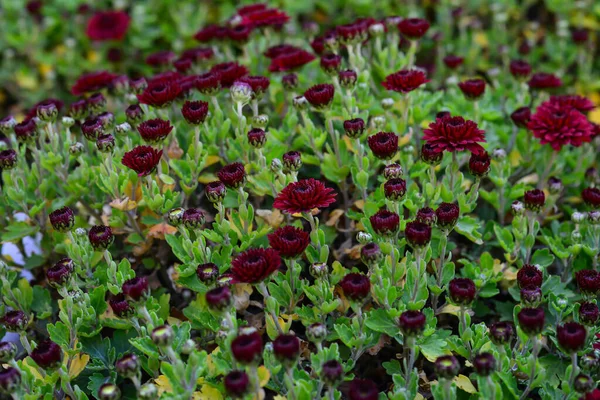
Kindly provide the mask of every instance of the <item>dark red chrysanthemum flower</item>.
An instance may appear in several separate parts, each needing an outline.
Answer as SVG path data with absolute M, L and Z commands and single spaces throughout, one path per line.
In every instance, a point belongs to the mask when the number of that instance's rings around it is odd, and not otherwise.
M 60 346 L 51 340 L 47 339 L 38 344 L 38 346 L 31 352 L 30 356 L 36 363 L 41 368 L 46 370 L 58 368 L 62 363 L 63 352 Z
M 398 92 L 405 93 L 412 91 L 429 81 L 423 71 L 411 69 L 413 70 L 402 70 L 389 75 L 385 79 L 382 84 L 386 89 Z
M 219 74 L 219 79 L 221 86 L 229 88 L 234 82 L 247 75 L 249 71 L 246 67 L 235 62 L 226 62 L 214 65 L 209 72 L 215 72 Z
M 596 187 L 588 187 L 583 190 L 581 196 L 584 202 L 589 206 L 595 209 L 596 209 L 600 208 L 600 189 Z
M 517 272 L 517 281 L 520 288 L 524 287 L 529 286 L 541 287 L 543 280 L 543 276 L 542 271 L 537 268 L 535 265 L 526 264 Z
M 440 164 L 443 158 L 443 150 L 439 150 L 435 147 L 425 142 L 422 146 L 420 156 L 421 160 L 427 164 L 432 165 L 430 166 L 435 166 Z
M 426 20 L 418 18 L 408 18 L 403 20 L 398 24 L 398 28 L 403 35 L 408 38 L 413 40 L 418 39 L 424 36 L 430 27 L 430 23 Z
M 551 96 L 549 102 L 557 105 L 561 107 L 571 107 L 575 109 L 583 114 L 585 114 L 594 109 L 595 107 L 594 103 L 586 97 L 575 95 L 562 95 L 558 96 Z
M 227 38 L 228 30 L 226 27 L 219 26 L 217 25 L 211 24 L 204 27 L 193 36 L 197 41 L 206 43 L 214 41 L 219 41 Z
M 15 134 L 18 141 L 23 142 L 29 141 L 34 138 L 37 134 L 37 127 L 36 123 L 34 119 L 27 119 L 23 121 L 14 125 L 13 130 Z
M 281 72 L 286 71 L 295 70 L 313 61 L 316 57 L 312 54 L 306 51 L 301 49 L 296 49 L 298 50 L 283 53 L 272 59 L 269 68 L 269 72 Z
M 564 146 L 568 144 L 578 147 L 584 143 L 590 142 L 594 134 L 594 128 L 584 115 L 575 109 L 570 107 L 565 107 L 548 102 L 544 102 L 539 106 L 528 124 L 528 128 L 536 138 L 540 139 L 542 144 L 550 144 L 554 150 L 558 151 Z
M 363 134 L 365 127 L 365 121 L 361 118 L 357 118 L 353 119 L 344 121 L 343 125 L 345 133 L 351 138 L 355 138 L 359 137 Z
M 543 329 L 545 321 L 545 314 L 543 308 L 524 308 L 518 313 L 517 317 L 519 324 L 520 328 L 528 335 L 536 335 L 540 333 Z
M 188 49 L 181 53 L 180 59 L 185 60 L 190 60 L 194 63 L 200 63 L 212 59 L 214 56 L 214 50 L 210 47 L 198 47 L 194 48 Z
M 580 350 L 584 347 L 587 333 L 586 328 L 582 325 L 575 322 L 569 322 L 564 324 L 557 327 L 557 339 L 562 349 L 568 352 L 576 352 Z
M 255 362 L 262 357 L 263 343 L 261 335 L 257 332 L 246 334 L 242 334 L 236 337 L 231 343 L 231 351 L 235 360 L 242 364 L 250 364 Z
M 284 170 L 291 171 L 299 171 L 303 163 L 302 162 L 301 153 L 297 151 L 290 151 L 283 154 L 282 158 Z
M 528 83 L 530 89 L 538 90 L 551 89 L 556 88 L 562 86 L 562 82 L 560 78 L 553 74 L 541 72 L 534 74 L 530 79 Z
M 464 58 L 459 56 L 453 55 L 448 55 L 444 57 L 443 61 L 446 66 L 451 69 L 455 69 L 459 67 L 459 66 L 463 64 Z
M 396 153 L 398 149 L 398 144 L 399 138 L 395 133 L 389 132 L 379 132 L 378 134 L 372 135 L 367 138 L 367 142 L 369 147 L 373 153 L 377 158 L 385 160 L 393 158 Z
M 17 152 L 13 149 L 6 149 L 8 150 L 4 150 L 0 151 L 0 169 L 2 169 L 9 170 L 14 168 L 17 164 L 17 158 L 18 160 Z
M 431 240 L 432 229 L 430 225 L 426 223 L 417 221 L 411 221 L 406 224 L 405 229 L 405 236 L 408 243 L 412 248 L 418 249 L 426 246 Z
M 416 221 L 432 226 L 436 221 L 436 214 L 434 210 L 430 207 L 425 207 L 420 209 L 419 209 L 415 218 Z
M 573 28 L 571 32 L 571 37 L 574 43 L 575 43 L 579 45 L 584 44 L 588 41 L 589 37 L 589 30 L 585 28 Z
M 398 227 L 400 224 L 400 216 L 394 212 L 386 210 L 379 210 L 373 215 L 369 217 L 369 221 L 370 221 L 374 231 L 379 235 L 387 236 L 392 235 L 398 231 Z
M 120 293 L 110 298 L 108 302 L 114 314 L 122 318 L 126 318 L 132 316 L 135 310 L 129 302 L 128 302 L 123 293 Z
M 60 232 L 65 232 L 69 230 L 74 226 L 74 222 L 75 216 L 73 210 L 70 208 L 65 206 L 50 213 L 49 216 L 50 222 L 54 229 Z
M 235 189 L 244 184 L 246 178 L 246 174 L 244 166 L 242 163 L 237 162 L 225 166 L 219 171 L 217 175 L 221 182 L 223 182 L 227 187 Z
M 148 65 L 154 67 L 165 67 L 171 65 L 176 58 L 175 52 L 168 50 L 161 50 L 151 54 L 146 57 L 145 62 Z
M 368 276 L 358 273 L 347 273 L 342 280 L 338 283 L 342 289 L 345 296 L 350 299 L 359 301 L 365 299 L 369 294 L 371 285 Z
M 251 26 L 238 25 L 228 29 L 228 38 L 232 41 L 237 43 L 240 45 L 245 43 L 249 41 L 251 33 L 252 33 L 253 29 Z
M 281 79 L 282 84 L 285 89 L 290 90 L 295 89 L 298 85 L 298 78 L 296 74 L 295 73 L 291 73 L 283 76 Z
M 468 164 L 470 173 L 477 177 L 482 177 L 486 176 L 490 169 L 491 159 L 487 151 L 479 154 L 472 153 Z
M 320 66 L 323 70 L 325 72 L 331 75 L 336 75 L 340 71 L 342 63 L 342 57 L 334 53 L 326 53 L 321 56 L 320 62 Z
M 96 41 L 119 40 L 123 39 L 128 29 L 130 22 L 130 18 L 128 14 L 122 11 L 98 11 L 89 19 L 86 30 L 86 35 L 92 40 Z
M 151 82 L 148 86 L 142 93 L 137 95 L 137 97 L 140 103 L 150 105 L 159 108 L 163 108 L 171 104 L 182 92 L 182 88 L 177 80 L 167 80 L 160 82 Z
M 458 85 L 460 89 L 467 99 L 478 99 L 484 94 L 485 90 L 485 81 L 482 79 L 471 79 L 459 83 Z
M 105 250 L 112 244 L 114 240 L 114 236 L 110 227 L 111 226 L 99 225 L 94 225 L 88 232 L 88 238 L 92 247 L 96 250 Z
M 228 286 L 220 286 L 210 290 L 206 294 L 206 300 L 208 307 L 214 311 L 222 311 L 231 306 L 233 298 L 231 291 Z
M 27 316 L 23 311 L 17 310 L 7 311 L 0 320 L 6 330 L 13 332 L 19 332 L 25 330 L 29 322 L 29 318 Z
M 251 87 L 253 92 L 253 96 L 257 98 L 261 98 L 262 96 L 267 90 L 270 85 L 270 81 L 269 78 L 262 76 L 246 76 L 239 79 L 239 81 L 249 84 Z
M 598 307 L 595 303 L 588 302 L 584 302 L 580 305 L 579 312 L 579 318 L 582 323 L 589 325 L 593 325 L 597 322 L 600 317 L 600 311 Z
M 278 229 L 272 233 L 268 235 L 269 244 L 274 249 L 279 252 L 280 255 L 285 258 L 295 258 L 301 256 L 310 243 L 310 234 L 301 229 L 288 225 Z
M 367 265 L 372 265 L 378 263 L 383 258 L 383 254 L 380 247 L 376 243 L 372 242 L 364 245 L 361 249 L 361 260 Z
M 579 289 L 583 294 L 590 295 L 597 295 L 600 291 L 600 273 L 594 270 L 579 270 L 575 275 L 577 283 Z
M 100 72 L 95 72 L 81 75 L 71 89 L 71 93 L 77 96 L 85 94 L 85 93 L 94 92 L 110 87 L 113 81 L 117 76 L 117 75 L 110 73 L 106 71 L 98 71 Z
M 62 109 L 64 105 L 63 101 L 56 99 L 52 98 L 48 98 L 35 104 L 27 113 L 25 117 L 27 119 L 37 117 L 43 120 L 55 120 L 57 115 Z
M 209 285 L 215 282 L 219 274 L 219 270 L 217 266 L 213 263 L 199 264 L 196 270 L 196 273 L 200 281 L 208 285 Z
M 340 25 L 335 28 L 335 32 L 341 44 L 352 44 L 368 39 L 368 25 L 358 21 L 351 23 Z
M 318 55 L 322 55 L 325 51 L 325 37 L 323 36 L 319 36 L 315 38 L 310 42 L 310 45 L 314 52 Z
M 334 86 L 330 84 L 318 84 L 311 87 L 305 91 L 304 96 L 309 103 L 314 107 L 318 109 L 324 109 L 330 106 L 333 100 L 335 92 Z
M 511 119 L 515 125 L 521 128 L 527 128 L 528 124 L 531 119 L 531 109 L 528 107 L 520 107 L 514 111 L 511 115 Z
M 280 334 L 273 342 L 273 351 L 276 358 L 282 362 L 286 363 L 296 361 L 300 353 L 300 341 L 296 335 L 290 334 Z
M 449 296 L 453 303 L 460 305 L 468 305 L 474 301 L 476 294 L 476 287 L 474 283 L 471 279 L 467 278 L 455 278 L 450 281 L 448 288 Z
M 281 28 L 284 24 L 288 22 L 290 18 L 285 12 L 276 8 L 269 8 L 265 6 L 264 8 L 259 8 L 255 7 L 242 11 L 238 10 L 238 14 L 241 18 L 240 25 L 249 26 L 255 28 L 273 27 L 277 29 Z
M 445 355 L 437 358 L 434 364 L 434 368 L 435 374 L 439 377 L 447 380 L 451 380 L 459 374 L 460 370 L 460 364 L 456 358 L 452 355 Z
M 490 326 L 489 331 L 489 335 L 491 340 L 494 344 L 501 345 L 509 343 L 514 335 L 514 330 L 513 325 L 509 322 L 496 322 Z
M 473 366 L 477 374 L 485 377 L 490 375 L 496 368 L 496 360 L 492 354 L 487 352 L 483 352 L 475 356 L 473 360 Z
M 406 192 L 406 181 L 401 178 L 392 178 L 387 180 L 384 184 L 384 193 L 386 198 L 390 200 L 395 201 L 399 200 L 403 198 Z
M 145 90 L 148 86 L 162 84 L 179 82 L 185 76 L 175 71 L 165 71 L 155 75 L 148 79 L 147 86 L 143 89 Z
M 164 120 L 158 118 L 154 119 L 151 119 L 143 122 L 137 126 L 137 130 L 144 141 L 152 144 L 156 144 L 162 142 L 169 134 L 172 131 L 173 127 L 168 120 Z
M 241 253 L 232 261 L 231 272 L 239 282 L 250 283 L 258 283 L 266 279 L 280 267 L 281 261 L 280 255 L 275 249 L 269 248 L 256 248 L 247 250 Z
M 122 291 L 125 296 L 129 299 L 134 301 L 138 301 L 143 299 L 149 294 L 148 279 L 144 276 L 142 277 L 136 277 L 128 280 L 123 283 L 122 287 Z
M 65 284 L 73 271 L 73 262 L 70 258 L 66 258 L 58 262 L 46 271 L 46 277 L 50 285 L 55 287 L 59 287 Z
M 514 60 L 510 62 L 509 68 L 512 75 L 516 78 L 523 79 L 528 77 L 531 73 L 532 69 L 531 65 L 527 62 L 522 60 Z
M 343 376 L 344 371 L 342 365 L 337 360 L 333 359 L 325 362 L 322 366 L 321 377 L 325 383 L 329 386 L 334 387 L 340 382 Z
M 470 120 L 466 120 L 462 117 L 458 116 L 454 117 L 446 116 L 442 118 L 436 118 L 436 121 L 429 125 L 429 129 L 425 129 L 423 139 L 436 150 L 441 151 L 449 151 L 451 152 L 467 150 L 473 153 L 482 153 L 485 149 L 477 142 L 485 142 L 485 131 L 479 129 L 476 123 Z
M 350 387 L 347 394 L 349 400 L 377 400 L 379 397 L 379 391 L 376 384 L 372 381 L 367 379 L 362 379 L 356 378 L 350 383 Z
M 335 202 L 336 195 L 334 190 L 325 186 L 321 181 L 311 178 L 288 184 L 277 196 L 273 204 L 274 207 L 290 214 L 309 212 L 313 209 L 318 208 L 325 208 Z
M 204 122 L 208 114 L 208 103 L 203 101 L 186 101 L 182 107 L 181 111 L 183 116 L 188 123 L 196 125 L 201 124 Z
M 217 181 L 209 182 L 205 188 L 205 192 L 206 196 L 209 201 L 214 203 L 222 201 L 226 195 L 227 190 L 225 184 L 219 180 Z
M 270 47 L 264 52 L 264 56 L 270 59 L 273 59 L 281 55 L 289 54 L 298 51 L 302 51 L 302 49 L 298 47 L 292 45 L 286 44 L 275 45 Z
M 523 197 L 525 208 L 531 211 L 539 211 L 545 204 L 545 194 L 542 190 L 538 189 L 533 189 L 525 192 Z
M 197 91 L 198 90 L 203 94 L 209 95 L 213 95 L 219 91 L 221 85 L 220 82 L 221 76 L 219 72 L 213 71 L 201 75 L 197 75 L 195 81 Z
M 83 119 L 87 116 L 88 112 L 87 100 L 83 98 L 72 102 L 67 112 L 67 115 L 76 120 L 80 120 Z
M 458 205 L 455 203 L 442 202 L 437 208 L 435 212 L 436 214 L 436 221 L 439 227 L 446 229 L 455 226 L 458 220 L 460 214 L 460 210 Z
M 243 371 L 235 370 L 230 372 L 225 376 L 224 381 L 224 386 L 227 394 L 233 398 L 244 398 L 246 394 L 250 393 L 251 386 L 249 376 Z
M 422 311 L 416 310 L 409 310 L 404 312 L 400 315 L 399 322 L 399 327 L 402 333 L 407 336 L 415 336 L 420 334 L 424 330 L 426 323 L 426 318 Z
M 163 151 L 159 151 L 150 146 L 137 146 L 132 150 L 124 154 L 122 161 L 123 165 L 135 171 L 140 176 L 145 176 L 153 172 L 160 161 Z

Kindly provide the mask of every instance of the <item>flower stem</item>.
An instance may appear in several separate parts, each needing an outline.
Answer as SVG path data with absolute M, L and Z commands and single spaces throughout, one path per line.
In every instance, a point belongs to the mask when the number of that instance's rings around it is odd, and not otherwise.
M 532 358 L 532 364 L 528 384 L 525 390 L 521 395 L 520 400 L 526 399 L 528 395 L 532 388 L 532 384 L 535 378 L 537 363 L 537 359 L 539 351 L 539 342 L 537 336 L 532 337 L 533 344 L 533 348 L 531 356 Z
M 280 324 L 277 316 L 274 310 L 267 310 L 268 307 L 267 302 L 268 304 L 268 299 L 271 297 L 267 287 L 265 283 L 261 281 L 258 285 L 258 289 L 259 291 L 263 296 L 265 300 L 265 309 L 270 315 L 274 322 L 274 324 L 277 330 L 280 335 L 284 333 L 284 332 Z

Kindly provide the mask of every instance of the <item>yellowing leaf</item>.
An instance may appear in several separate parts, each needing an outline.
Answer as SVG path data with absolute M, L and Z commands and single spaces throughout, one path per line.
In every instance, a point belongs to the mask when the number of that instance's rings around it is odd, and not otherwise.
M 273 400 L 287 400 L 287 397 L 279 395 L 275 395 L 277 396 L 274 396 Z
M 133 210 L 137 207 L 137 203 L 138 202 L 134 201 L 128 199 L 130 198 L 126 197 L 122 199 L 115 199 L 111 202 L 108 204 L 112 207 L 121 211 L 128 211 Z
M 200 176 L 199 175 L 198 181 L 199 183 L 206 184 L 214 181 L 218 179 L 216 177 L 215 175 L 211 173 L 207 173 Z
M 481 47 L 488 47 L 489 43 L 488 39 L 486 34 L 482 32 L 479 32 L 475 34 L 474 39 L 477 44 Z
M 157 385 L 159 396 L 164 392 L 171 392 L 174 390 L 173 389 L 170 382 L 166 376 L 164 375 L 160 375 L 159 377 L 154 380 L 156 385 Z
M 414 400 L 424 400 L 425 398 L 419 393 L 417 393 Z
M 364 200 L 360 199 L 362 200 L 357 200 L 354 204 L 356 207 L 362 211 L 364 208 L 364 204 L 365 204 Z
M 214 155 L 210 155 L 206 157 L 204 164 L 204 168 L 207 168 L 212 165 L 219 162 L 222 159 L 218 156 Z
M 259 209 L 255 211 L 256 216 L 262 219 L 271 227 L 275 229 L 279 227 L 284 220 L 284 216 L 278 209 L 270 210 L 263 209 Z
M 86 354 L 79 354 L 71 360 L 71 364 L 69 368 L 69 377 L 72 379 L 76 378 L 85 368 L 89 361 L 90 357 Z
M 265 387 L 269 381 L 271 376 L 269 370 L 263 365 L 258 368 L 258 374 L 260 387 Z
M 329 217 L 325 224 L 327 225 L 325 226 L 335 226 L 337 222 L 341 217 L 344 213 L 344 209 L 335 209 L 334 211 L 330 213 Z
M 405 146 L 406 145 L 411 142 L 412 136 L 411 132 L 410 134 L 406 134 L 400 137 L 399 140 L 398 146 L 401 147 Z
M 148 232 L 148 236 L 156 239 L 163 240 L 165 239 L 165 235 L 171 234 L 175 234 L 178 230 L 176 228 L 166 223 L 161 223 L 152 227 Z
M 223 396 L 219 390 L 207 384 L 202 386 L 201 390 L 194 393 L 192 398 L 195 400 L 222 400 Z
M 454 315 L 458 315 L 459 311 L 460 311 L 460 307 L 455 305 L 450 304 L 446 304 L 442 309 L 440 312 L 441 313 L 446 313 Z
M 470 380 L 467 376 L 461 374 L 454 378 L 454 382 L 457 386 L 459 388 L 468 393 L 472 394 L 477 393 L 476 389 L 473 385 Z

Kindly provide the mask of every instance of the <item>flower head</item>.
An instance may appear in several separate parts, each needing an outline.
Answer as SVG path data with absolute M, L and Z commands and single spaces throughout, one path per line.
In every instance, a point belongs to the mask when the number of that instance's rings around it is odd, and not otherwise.
M 284 188 L 277 196 L 272 206 L 291 214 L 309 212 L 313 209 L 318 208 L 325 208 L 335 202 L 335 194 L 334 190 L 325 186 L 321 181 L 311 178 L 291 183 Z
M 407 241 L 409 245 L 415 249 L 424 248 L 431 240 L 431 236 L 432 230 L 431 226 L 426 223 L 421 222 L 417 221 L 411 221 L 406 224 L 405 231 L 405 236 Z
M 242 399 L 249 392 L 251 388 L 250 379 L 246 373 L 246 372 L 239 370 L 235 370 L 230 372 L 225 376 L 224 381 L 224 385 L 226 393 L 233 398 L 238 398 Z
M 534 189 L 524 192 L 524 200 L 525 208 L 531 211 L 538 212 L 545 204 L 545 194 L 542 190 L 538 189 Z
M 122 161 L 123 165 L 135 171 L 140 176 L 146 176 L 153 172 L 160 161 L 163 151 L 159 151 L 150 146 L 137 146 L 132 150 L 124 154 Z
M 285 52 L 273 58 L 268 68 L 270 72 L 281 72 L 295 70 L 307 64 L 316 59 L 314 55 L 302 49 L 296 49 L 293 51 Z
M 579 270 L 575 275 L 576 281 L 580 291 L 584 294 L 589 295 L 597 295 L 600 291 L 600 273 L 594 270 Z
M 39 366 L 43 369 L 48 370 L 54 369 L 60 366 L 62 363 L 63 352 L 60 346 L 54 342 L 48 339 L 39 343 L 37 347 L 31 352 L 30 356 L 36 363 Z
M 543 308 L 524 308 L 518 313 L 517 317 L 520 327 L 526 334 L 531 336 L 539 334 L 543 329 L 545 321 L 545 314 Z
M 408 38 L 414 40 L 418 39 L 424 36 L 428 30 L 430 26 L 430 24 L 427 20 L 418 18 L 408 18 L 403 20 L 398 24 L 398 28 L 403 35 Z
M 475 284 L 471 279 L 465 278 L 455 278 L 450 281 L 448 288 L 450 298 L 453 303 L 460 305 L 468 305 L 472 303 L 475 298 L 477 290 Z
M 476 123 L 470 120 L 466 120 L 462 117 L 456 117 L 446 116 L 441 118 L 436 118 L 436 121 L 430 124 L 428 129 L 424 129 L 424 135 L 423 139 L 436 150 L 441 151 L 449 151 L 451 152 L 467 150 L 473 153 L 482 153 L 485 149 L 478 143 L 485 142 L 485 131 L 479 129 Z
M 579 312 L 579 320 L 584 324 L 592 326 L 596 324 L 600 316 L 600 311 L 598 307 L 595 303 L 588 302 L 584 302 L 580 305 Z
M 86 35 L 92 40 L 96 41 L 119 40 L 123 39 L 128 29 L 130 22 L 130 18 L 128 14 L 122 11 L 98 11 L 89 19 L 86 30 Z
M 587 334 L 586 328 L 582 325 L 575 322 L 569 322 L 564 324 L 557 327 L 557 339 L 562 349 L 568 352 L 576 352 L 580 350 L 584 347 Z
M 75 214 L 71 208 L 65 206 L 50 213 L 49 216 L 50 221 L 54 229 L 60 232 L 65 232 L 70 230 L 74 225 Z
M 371 225 L 376 233 L 383 236 L 388 236 L 392 235 L 397 232 L 399 227 L 400 219 L 399 215 L 394 212 L 382 209 L 375 214 L 369 218 Z
M 4 150 L 0 151 L 0 169 L 2 169 L 9 170 L 14 168 L 17 164 L 17 152 L 13 149 L 6 149 L 8 150 Z
M 415 336 L 419 334 L 424 330 L 426 323 L 426 318 L 423 312 L 416 310 L 412 311 L 404 311 L 400 316 L 399 321 L 399 325 L 400 329 L 405 336 Z
M 173 128 L 169 121 L 157 118 L 153 119 L 147 120 L 138 125 L 137 129 L 140 135 L 145 142 L 153 144 L 157 144 L 163 142 L 167 137 Z
M 541 270 L 535 266 L 530 264 L 526 264 L 517 272 L 517 281 L 520 288 L 523 288 L 529 286 L 541 287 L 543 280 L 543 276 Z
M 404 93 L 411 92 L 429 81 L 421 70 L 402 70 L 389 75 L 388 75 L 382 83 L 383 86 L 388 90 Z
M 273 351 L 276 358 L 281 362 L 285 364 L 292 364 L 296 361 L 300 354 L 300 341 L 296 335 L 290 334 L 282 334 L 277 337 L 273 342 Z
M 489 335 L 492 342 L 497 345 L 502 345 L 511 341 L 514 334 L 514 329 L 512 324 L 508 322 L 496 322 L 490 326 L 489 331 Z
M 231 343 L 231 351 L 236 361 L 242 364 L 251 364 L 262 358 L 263 346 L 262 338 L 258 332 L 253 332 L 251 333 L 238 335 Z
M 208 291 L 205 295 L 207 304 L 209 308 L 215 311 L 222 311 L 231 306 L 233 299 L 232 293 L 228 286 L 220 286 L 215 288 Z
M 462 65 L 464 61 L 464 58 L 459 56 L 453 55 L 448 55 L 443 58 L 443 61 L 446 66 L 447 67 L 451 69 L 455 69 Z
M 331 104 L 333 100 L 335 91 L 334 86 L 330 84 L 319 84 L 313 86 L 304 92 L 304 96 L 311 105 L 317 109 L 323 109 L 328 108 Z
M 533 90 L 542 90 L 553 89 L 562 86 L 562 82 L 560 78 L 553 74 L 541 72 L 538 72 L 533 75 L 528 82 L 529 88 Z
M 436 216 L 436 221 L 439 227 L 444 229 L 448 229 L 454 227 L 458 220 L 460 213 L 459 207 L 456 203 L 452 203 L 442 202 L 438 207 L 435 212 Z
M 473 366 L 477 374 L 481 376 L 489 376 L 496 368 L 496 360 L 492 354 L 488 352 L 484 352 L 476 355 L 473 360 Z
M 208 114 L 208 103 L 204 101 L 186 101 L 183 106 L 181 110 L 183 116 L 188 123 L 195 125 L 202 124 L 205 120 Z
M 568 144 L 578 147 L 587 142 L 590 142 L 594 134 L 594 128 L 584 115 L 572 107 L 564 107 L 557 103 L 543 102 L 532 116 L 527 126 L 536 138 L 540 139 L 542 144 L 550 144 L 553 149 L 558 151 L 564 146 Z
M 13 310 L 7 312 L 0 320 L 7 331 L 12 332 L 19 332 L 25 330 L 29 322 L 29 319 L 25 313 L 19 310 Z
M 434 364 L 434 368 L 436 375 L 440 378 L 451 380 L 456 376 L 457 376 L 460 370 L 460 365 L 457 359 L 452 355 L 448 355 L 444 356 L 441 356 L 437 358 Z
M 528 77 L 531 73 L 532 69 L 531 65 L 527 62 L 522 60 L 512 60 L 509 66 L 511 74 L 518 79 L 523 79 Z
M 272 274 L 280 268 L 281 260 L 279 253 L 275 249 L 269 248 L 253 248 L 245 251 L 239 254 L 232 262 L 231 271 L 238 281 L 246 283 L 258 283 L 266 279 Z
M 466 98 L 474 100 L 480 98 L 484 93 L 486 85 L 484 79 L 470 79 L 459 83 L 458 85 L 460 89 Z
M 384 193 L 387 199 L 394 201 L 397 201 L 403 198 L 406 192 L 406 181 L 401 178 L 394 178 L 387 180 L 384 184 Z
M 111 245 L 114 240 L 114 236 L 112 230 L 109 226 L 101 225 L 96 225 L 91 228 L 88 232 L 88 238 L 93 248 L 97 250 L 105 250 Z
M 363 379 L 355 378 L 350 384 L 350 388 L 348 391 L 348 400 L 377 400 L 379 397 L 379 391 L 377 385 L 372 381 L 367 379 Z
M 549 102 L 563 107 L 570 107 L 575 109 L 583 114 L 585 114 L 589 112 L 595 108 L 594 103 L 586 97 L 575 95 L 561 95 L 559 96 L 551 96 Z
M 123 293 L 121 293 L 111 297 L 108 302 L 114 314 L 121 318 L 126 318 L 134 314 L 134 309 L 127 299 L 125 297 Z
M 343 291 L 345 296 L 351 300 L 360 301 L 366 298 L 369 294 L 371 285 L 368 276 L 358 273 L 348 273 L 342 279 L 339 284 Z
M 123 283 L 122 287 L 122 291 L 125 296 L 133 301 L 139 301 L 144 299 L 149 293 L 148 281 L 146 277 L 142 276 L 143 277 L 136 277 L 128 280 Z
M 523 128 L 527 128 L 528 124 L 531 119 L 531 109 L 528 107 L 521 107 L 512 112 L 510 116 L 514 124 L 518 127 Z
M 369 147 L 373 153 L 377 158 L 385 160 L 393 158 L 397 152 L 399 139 L 395 133 L 389 132 L 379 132 L 378 134 L 372 135 L 367 138 L 367 142 Z
M 226 187 L 233 188 L 237 188 L 244 184 L 246 180 L 246 174 L 244 164 L 237 162 L 225 166 L 219 171 L 217 175 L 220 181 L 224 183 Z
M 219 75 L 220 86 L 229 88 L 234 82 L 247 75 L 249 71 L 246 67 L 235 62 L 224 62 L 213 66 L 210 71 Z
M 149 105 L 154 107 L 161 108 L 167 107 L 169 105 L 181 94 L 182 88 L 177 80 L 163 80 L 150 83 L 146 89 L 142 93 L 137 95 L 137 97 L 140 103 Z
M 110 73 L 106 71 L 100 71 L 81 75 L 71 89 L 71 93 L 76 96 L 82 95 L 86 93 L 95 92 L 110 87 L 113 81 L 117 76 L 117 75 Z
M 310 243 L 310 234 L 301 229 L 288 225 L 278 229 L 272 233 L 268 235 L 269 244 L 274 249 L 279 252 L 280 256 L 286 258 L 295 258 L 301 256 Z
M 22 379 L 21 374 L 17 368 L 11 367 L 0 367 L 0 393 L 8 395 L 9 399 L 11 394 L 14 394 L 14 398 L 18 397 L 17 396 L 16 392 L 21 385 Z
M 479 154 L 472 153 L 468 163 L 469 169 L 472 175 L 480 178 L 486 176 L 490 169 L 491 159 L 488 153 L 485 151 Z
M 202 93 L 208 95 L 212 95 L 216 94 L 219 90 L 221 86 L 221 74 L 216 71 L 210 71 L 201 75 L 197 75 L 195 81 L 196 89 Z

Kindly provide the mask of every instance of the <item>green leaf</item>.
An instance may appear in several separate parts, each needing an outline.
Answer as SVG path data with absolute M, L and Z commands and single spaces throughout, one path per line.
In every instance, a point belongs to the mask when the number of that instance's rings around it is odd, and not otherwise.
M 39 228 L 37 225 L 29 225 L 25 222 L 15 222 L 5 227 L 5 231 L 1 234 L 1 242 L 14 242 L 25 237 L 30 236 L 38 232 Z
M 63 322 L 59 321 L 55 324 L 51 324 L 47 325 L 47 330 L 49 334 L 51 340 L 59 345 L 64 348 L 70 348 L 69 344 L 70 342 L 70 334 L 69 329 Z
M 53 312 L 52 305 L 52 301 L 50 291 L 37 285 L 33 287 L 33 300 L 31 306 L 31 310 L 35 312 L 38 319 L 44 319 L 49 317 Z
M 531 261 L 531 263 L 535 265 L 535 264 L 539 265 L 543 267 L 547 267 L 551 265 L 554 261 L 555 260 L 555 256 L 551 254 L 549 249 L 548 248 L 544 248 L 542 249 L 536 250 L 533 255 Z
M 483 244 L 482 238 L 482 234 L 477 229 L 482 225 L 481 222 L 474 218 L 467 216 L 462 216 L 459 220 L 455 228 L 457 232 L 466 237 L 473 242 L 479 245 Z
M 386 310 L 382 309 L 375 309 L 369 313 L 365 321 L 366 326 L 372 330 L 377 332 L 384 333 L 391 337 L 395 337 L 399 334 L 399 330 L 398 326 L 395 321 L 395 319 L 390 316 Z

